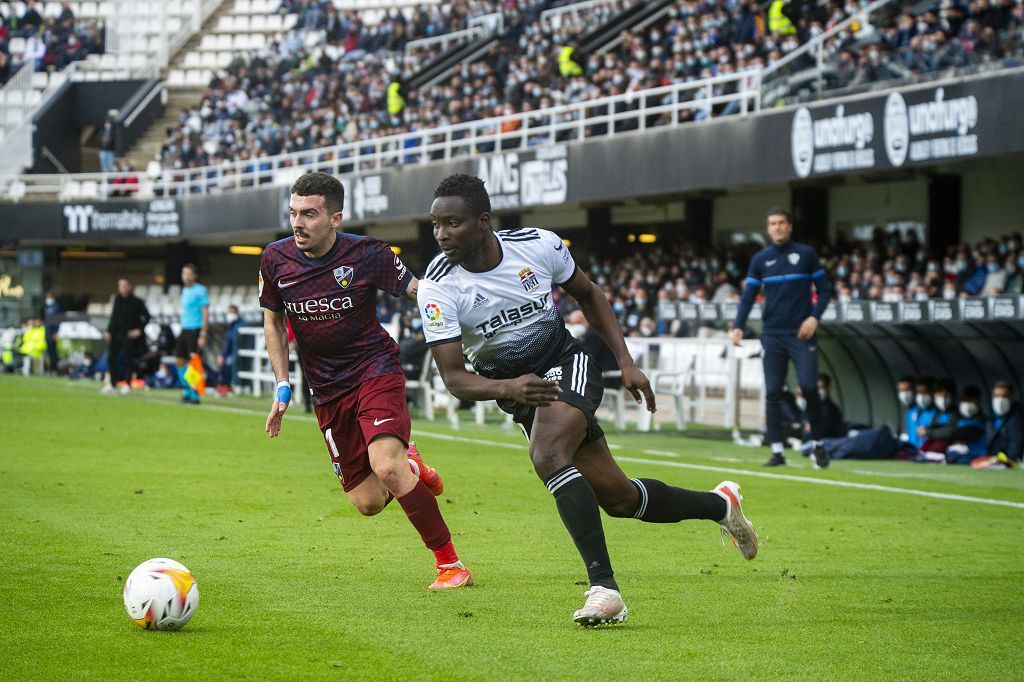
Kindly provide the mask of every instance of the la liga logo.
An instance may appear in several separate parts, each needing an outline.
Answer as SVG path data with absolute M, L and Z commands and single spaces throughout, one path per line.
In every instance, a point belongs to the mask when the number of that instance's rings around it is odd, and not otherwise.
M 439 306 L 433 303 L 425 305 L 424 312 L 427 320 L 433 322 L 439 320 L 441 317 L 441 311 Z

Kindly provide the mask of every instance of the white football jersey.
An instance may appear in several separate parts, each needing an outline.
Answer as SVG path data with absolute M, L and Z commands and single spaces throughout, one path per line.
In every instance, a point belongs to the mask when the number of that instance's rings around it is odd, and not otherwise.
M 475 273 L 448 262 L 443 253 L 432 259 L 420 284 L 418 302 L 428 346 L 461 339 L 463 351 L 479 374 L 493 378 L 509 378 L 546 369 L 543 365 L 557 357 L 571 339 L 552 300 L 552 285 L 568 283 L 575 271 L 576 265 L 568 249 L 557 235 L 549 231 L 535 228 L 496 231 L 502 254 L 500 263 L 490 271 Z

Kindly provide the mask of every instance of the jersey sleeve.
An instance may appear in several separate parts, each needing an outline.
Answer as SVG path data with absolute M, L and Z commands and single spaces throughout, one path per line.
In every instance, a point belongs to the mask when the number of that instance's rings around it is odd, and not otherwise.
M 201 308 L 205 307 L 209 307 L 209 299 L 208 290 L 203 286 L 200 290 L 197 297 L 197 305 Z
M 417 297 L 419 310 L 426 341 L 429 346 L 460 340 L 461 336 L 461 328 L 458 315 L 458 310 L 453 298 L 448 291 L 429 280 L 421 280 L 420 286 Z
M 576 271 L 576 264 L 568 248 L 557 234 L 544 230 L 540 230 L 541 242 L 546 253 L 553 283 L 560 286 L 568 282 Z
M 370 283 L 380 290 L 397 297 L 404 292 L 413 276 L 398 255 L 394 253 L 388 245 L 382 241 L 374 240 L 368 247 L 369 252 L 366 257 L 368 269 L 367 278 Z
M 273 259 L 270 250 L 266 249 L 262 254 L 258 277 L 258 282 L 259 302 L 261 307 L 277 312 L 283 310 L 284 306 L 277 289 L 274 285 Z

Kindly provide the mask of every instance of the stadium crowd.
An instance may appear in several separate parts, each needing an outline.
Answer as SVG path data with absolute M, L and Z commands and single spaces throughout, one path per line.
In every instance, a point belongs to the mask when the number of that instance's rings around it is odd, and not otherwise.
M 64 68 L 73 62 L 83 60 L 90 54 L 102 54 L 104 50 L 104 31 L 102 23 L 92 20 L 77 20 L 70 2 L 63 2 L 58 16 L 43 16 L 40 3 L 30 0 L 26 0 L 23 12 L 19 15 L 14 8 L 14 3 L 0 1 L 0 85 L 5 84 L 23 64 L 30 66 L 34 71 L 56 71 Z M 16 40 L 19 49 L 12 51 L 12 45 Z
M 502 116 L 772 65 L 807 41 L 841 23 L 868 3 L 851 0 L 820 3 L 790 0 L 770 25 L 764 9 L 749 0 L 677 0 L 662 19 L 634 33 L 623 33 L 617 47 L 599 55 L 578 51 L 561 60 L 563 48 L 574 46 L 579 37 L 635 3 L 631 0 L 610 0 L 585 12 L 566 14 L 560 21 L 540 23 L 540 12 L 566 2 L 469 1 L 416 7 L 410 17 L 393 10 L 376 25 L 366 25 L 356 13 L 339 11 L 329 1 L 285 0 L 280 11 L 299 14 L 298 24 L 264 50 L 238 59 L 213 77 L 198 105 L 182 112 L 178 127 L 170 130 L 161 157 L 163 168 L 199 167 L 228 161 L 260 158 L 445 125 Z M 897 79 L 905 81 L 924 74 L 1024 55 L 1024 3 L 1020 0 L 974 0 L 970 2 L 894 3 L 862 23 L 855 23 L 827 43 L 830 86 L 847 87 Z M 447 80 L 405 94 L 405 110 L 388 112 L 387 85 L 407 79 L 438 54 L 441 46 L 405 52 L 406 42 L 465 28 L 471 18 L 497 11 L 504 12 L 502 37 L 485 57 L 459 65 Z M 547 121 L 538 113 L 537 125 Z M 510 131 L 520 123 L 508 121 Z M 707 115 L 697 109 L 694 118 Z

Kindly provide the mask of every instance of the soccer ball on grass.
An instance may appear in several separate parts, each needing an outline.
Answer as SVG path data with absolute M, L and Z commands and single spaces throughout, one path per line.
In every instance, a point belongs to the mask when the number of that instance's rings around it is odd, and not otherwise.
M 123 597 L 125 606 L 133 622 L 144 629 L 177 630 L 183 627 L 193 616 L 198 605 L 199 596 L 197 583 L 192 573 L 182 563 L 166 558 L 154 558 L 144 562 L 132 571 L 125 583 Z

